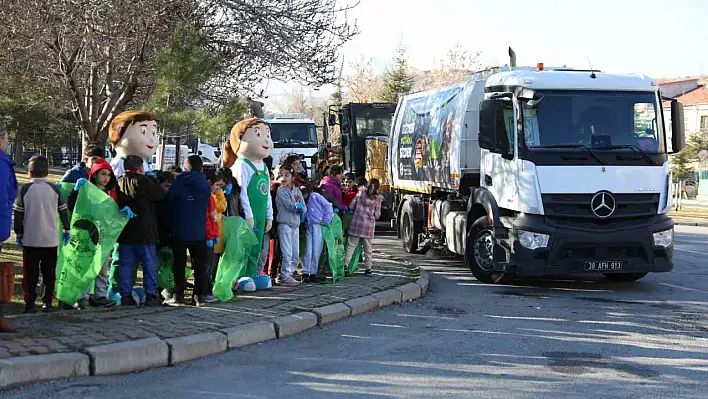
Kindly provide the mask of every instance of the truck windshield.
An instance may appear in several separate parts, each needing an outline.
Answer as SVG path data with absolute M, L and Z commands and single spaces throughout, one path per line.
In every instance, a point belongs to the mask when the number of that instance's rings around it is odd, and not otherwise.
M 391 128 L 392 118 L 392 109 L 378 109 L 372 108 L 370 109 L 360 109 L 355 116 L 355 119 L 357 135 L 361 137 L 388 137 Z
M 658 107 L 655 93 L 647 92 L 556 91 L 538 91 L 544 97 L 534 108 L 524 105 L 524 131 L 526 147 L 532 150 L 544 148 L 567 148 L 571 145 L 581 145 L 591 149 L 615 151 L 632 151 L 635 147 L 645 153 L 665 153 L 665 145 L 661 123 L 657 117 Z
M 317 136 L 315 124 L 309 123 L 271 123 L 271 136 L 274 143 L 274 147 L 278 148 L 289 147 L 304 147 L 317 146 Z

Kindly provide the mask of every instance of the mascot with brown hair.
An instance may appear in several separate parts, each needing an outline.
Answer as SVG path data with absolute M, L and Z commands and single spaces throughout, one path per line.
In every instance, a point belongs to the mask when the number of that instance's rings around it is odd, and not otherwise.
M 155 115 L 149 112 L 137 110 L 123 111 L 113 119 L 109 127 L 109 139 L 111 146 L 116 153 L 115 158 L 110 162 L 117 179 L 120 178 L 124 172 L 123 162 L 126 156 L 131 155 L 135 155 L 140 156 L 144 161 L 144 167 L 145 173 L 149 173 L 149 167 L 146 160 L 151 158 L 156 153 L 157 139 L 157 123 Z
M 229 139 L 225 144 L 224 151 L 224 167 L 231 168 L 234 177 L 240 188 L 240 193 L 239 197 L 244 218 L 253 228 L 260 244 L 265 233 L 271 230 L 273 220 L 273 209 L 271 200 L 269 171 L 264 161 L 270 154 L 273 144 L 270 134 L 270 126 L 263 120 L 259 118 L 249 118 L 239 122 L 232 128 Z M 264 275 L 258 267 L 258 260 L 262 246 L 254 245 L 247 252 L 244 276 L 239 281 L 239 289 L 249 292 L 258 289 L 266 289 L 271 287 L 271 281 L 269 276 Z
M 157 139 L 157 123 L 155 115 L 149 112 L 137 110 L 123 111 L 110 122 L 108 136 L 111 146 L 116 153 L 110 164 L 117 180 L 125 173 L 124 160 L 129 155 L 138 155 L 144 160 L 143 166 L 146 174 L 150 174 L 148 164 L 146 160 L 152 157 L 156 151 Z M 119 278 L 118 274 L 119 266 L 118 243 L 114 248 L 109 276 L 109 297 L 119 292 Z M 136 266 L 133 278 L 135 280 L 138 271 Z

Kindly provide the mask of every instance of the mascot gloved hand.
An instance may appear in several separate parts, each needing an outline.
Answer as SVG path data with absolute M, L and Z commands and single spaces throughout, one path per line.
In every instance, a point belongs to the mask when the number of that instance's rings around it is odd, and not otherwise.
M 270 174 L 264 160 L 269 157 L 273 143 L 270 136 L 270 126 L 260 118 L 250 118 L 239 122 L 232 128 L 229 139 L 224 145 L 224 166 L 230 168 L 234 177 L 240 188 L 240 194 L 241 206 L 246 220 L 256 234 L 259 245 L 254 245 L 247 249 L 244 277 L 250 278 L 256 289 L 266 289 L 272 286 L 270 277 L 262 275 L 257 264 L 262 247 L 264 234 L 271 230 L 273 218 L 273 213 L 270 186 Z M 248 281 L 243 280 L 243 284 L 239 281 L 239 289 L 246 287 L 251 287 Z

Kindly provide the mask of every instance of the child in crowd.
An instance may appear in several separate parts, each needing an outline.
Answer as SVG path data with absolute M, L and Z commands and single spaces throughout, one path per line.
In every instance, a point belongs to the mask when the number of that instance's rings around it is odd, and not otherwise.
M 199 155 L 190 155 L 185 162 L 186 171 L 177 176 L 170 188 L 168 195 L 170 211 L 170 235 L 174 258 L 174 270 L 175 288 L 174 295 L 164 303 L 170 306 L 183 306 L 186 281 L 185 271 L 188 251 L 191 258 L 195 278 L 194 291 L 194 305 L 201 307 L 206 305 L 205 297 L 208 290 L 208 285 L 206 265 L 206 233 L 205 228 L 194 228 L 200 226 L 206 226 L 207 220 L 207 210 L 211 193 L 211 188 L 205 176 L 202 172 L 203 162 Z
M 145 305 L 153 307 L 162 305 L 158 298 L 157 285 L 157 269 L 158 265 L 156 249 L 159 239 L 159 234 L 156 205 L 164 199 L 165 194 L 160 184 L 144 174 L 144 160 L 138 156 L 128 154 L 123 163 L 124 173 L 118 181 L 117 200 L 120 207 L 128 206 L 137 216 L 130 219 L 118 238 L 119 266 L 119 288 L 121 296 L 121 306 L 137 306 L 132 296 L 133 286 L 133 275 L 138 263 L 142 263 L 143 273 L 143 284 L 146 294 Z
M 162 171 L 158 173 L 157 180 L 165 194 L 165 198 L 161 202 L 156 205 L 158 229 L 158 240 L 157 251 L 159 260 L 165 259 L 173 263 L 172 254 L 170 247 L 169 232 L 169 204 L 167 199 L 167 195 L 174 179 L 174 175 L 169 171 Z M 158 290 L 161 290 L 161 296 L 166 299 L 170 299 L 174 291 L 172 287 L 158 287 Z M 161 265 L 158 264 L 158 270 Z
M 61 180 L 62 183 L 75 183 L 82 178 L 89 178 L 89 173 L 92 168 L 94 161 L 99 158 L 103 158 L 105 155 L 104 149 L 97 147 L 88 147 L 82 158 L 81 162 L 65 172 Z
M 293 170 L 291 166 L 284 165 L 280 167 L 278 174 L 281 187 L 277 188 L 276 200 L 276 204 L 279 211 L 277 215 L 278 229 L 278 234 L 282 258 L 281 275 L 280 284 L 287 286 L 294 286 L 300 283 L 293 277 L 293 273 L 297 268 L 299 261 L 299 228 L 301 220 L 301 216 L 307 212 L 307 208 L 302 193 L 298 187 L 293 186 Z
M 340 213 L 344 211 L 343 195 L 341 182 L 343 173 L 342 167 L 338 165 L 335 165 L 331 167 L 329 176 L 323 177 L 320 183 L 321 188 L 325 197 L 332 203 L 334 207 L 339 209 Z
M 73 213 L 80 189 L 87 181 L 89 181 L 110 196 L 113 200 L 117 200 L 117 194 L 115 189 L 117 184 L 117 180 L 109 163 L 104 158 L 97 158 L 92 161 L 92 166 L 88 176 L 88 180 L 81 178 L 77 181 L 73 191 L 69 194 L 68 203 L 69 212 Z M 108 272 L 111 262 L 111 256 L 109 256 L 95 280 L 94 295 L 90 297 L 90 285 L 74 307 L 85 310 L 88 306 L 97 307 L 115 306 L 115 302 L 107 298 L 108 284 Z M 64 308 L 71 307 L 63 303 Z
M 215 266 L 215 254 L 214 247 L 219 243 L 220 231 L 221 213 L 226 204 L 222 204 L 222 210 L 217 212 L 217 200 L 215 193 L 219 190 L 223 189 L 223 176 L 219 175 L 213 171 L 209 171 L 205 173 L 211 189 L 211 193 L 207 209 L 206 228 L 206 277 L 207 279 L 205 297 L 205 303 L 211 303 L 219 301 L 212 294 L 213 287 L 212 276 Z
M 349 208 L 352 201 L 358 192 L 357 186 L 357 182 L 356 177 L 354 173 L 346 173 L 344 179 L 344 183 L 345 187 L 343 191 L 343 203 L 345 208 Z
M 350 263 L 354 252 L 360 241 L 363 241 L 364 257 L 366 269 L 365 274 L 372 275 L 372 240 L 374 236 L 375 226 L 375 222 L 380 216 L 383 196 L 379 195 L 379 183 L 378 179 L 371 179 L 367 187 L 361 187 L 358 194 L 351 203 L 351 208 L 354 212 L 354 217 L 348 233 L 348 238 L 345 262 L 345 269 Z
M 293 172 L 292 185 L 296 187 L 300 187 L 306 183 L 307 179 L 306 175 L 303 169 L 302 161 L 299 155 L 288 155 L 282 163 L 283 166 L 290 166 Z
M 319 188 L 306 188 L 305 195 L 307 207 L 306 219 L 306 248 L 305 255 L 303 259 L 303 282 L 310 282 L 315 283 L 321 281 L 317 275 L 318 263 L 323 247 L 323 242 L 321 225 L 327 226 L 331 223 L 334 214 L 332 206 L 319 192 Z
M 47 178 L 49 171 L 49 166 L 47 158 L 42 156 L 35 156 L 30 159 L 28 167 L 30 182 L 22 185 L 13 207 L 14 215 L 14 231 L 16 235 L 16 243 L 23 251 L 23 287 L 25 295 L 25 313 L 33 313 L 38 312 L 35 303 L 37 296 L 36 288 L 38 283 L 40 269 L 44 286 L 43 310 L 47 312 L 52 311 L 52 302 L 54 294 L 59 237 L 57 222 L 57 215 L 59 215 L 63 231 L 63 245 L 67 244 L 70 238 L 69 232 L 70 224 L 68 208 L 62 199 L 59 189 L 53 184 L 48 183 Z
M 263 270 L 263 274 L 271 276 L 272 285 L 279 284 L 278 273 L 279 269 L 277 266 L 279 262 L 278 236 L 277 231 L 278 226 L 277 219 L 277 210 L 276 197 L 277 191 L 280 185 L 279 181 L 273 178 L 271 174 L 270 190 L 271 192 L 271 203 L 273 211 L 273 223 L 270 230 L 264 233 L 261 252 L 259 255 L 258 264 L 259 270 Z
M 211 265 L 211 274 L 207 277 L 209 277 L 212 288 L 216 278 L 218 264 L 219 260 L 225 249 L 225 242 L 223 230 L 223 215 L 226 211 L 228 206 L 225 190 L 226 178 L 225 169 L 221 169 L 216 174 L 216 181 L 222 183 L 216 185 L 216 189 L 212 183 L 212 196 L 214 197 L 216 204 L 216 212 L 218 216 L 217 225 L 219 235 L 214 246 L 214 256 Z
M 242 210 L 240 210 L 240 197 L 239 199 L 240 192 L 237 187 L 238 187 L 236 180 L 233 176 L 231 169 L 227 168 L 222 168 L 221 171 L 225 185 L 223 191 L 227 201 L 227 207 L 224 213 L 225 216 L 238 216 L 242 214 Z
M 170 173 L 174 176 L 172 177 L 176 177 L 183 172 L 182 169 L 175 165 L 170 165 L 166 171 Z

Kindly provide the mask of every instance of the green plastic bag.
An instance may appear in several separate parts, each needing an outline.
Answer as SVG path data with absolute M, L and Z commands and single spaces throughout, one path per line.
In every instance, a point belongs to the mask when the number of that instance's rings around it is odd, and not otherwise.
M 158 252 L 158 266 L 157 281 L 159 289 L 174 289 L 174 276 L 173 267 L 174 263 L 172 250 L 168 247 L 162 247 Z
M 59 253 L 55 290 L 57 299 L 68 304 L 72 304 L 76 302 L 93 282 L 108 258 L 119 236 L 129 219 L 126 215 L 120 212 L 116 203 L 111 197 L 91 183 L 87 183 L 81 187 L 71 220 L 71 240 Z
M 72 183 L 62 182 L 60 183 L 59 184 L 59 189 L 61 197 L 65 204 L 68 204 L 68 199 L 76 184 Z
M 233 216 L 223 218 L 223 228 L 225 243 L 225 247 L 224 252 L 219 261 L 215 283 L 213 289 L 213 295 L 223 302 L 230 300 L 233 296 L 232 288 L 238 279 L 244 275 L 246 264 L 246 253 L 253 245 L 260 245 L 256 236 L 252 229 L 244 218 Z
M 347 276 L 353 275 L 356 271 L 358 267 L 359 262 L 361 255 L 361 248 L 362 250 L 361 242 L 359 242 L 353 254 L 349 264 Z M 345 252 L 348 244 L 349 237 L 346 237 L 344 246 Z M 358 237 L 354 237 L 354 239 L 358 239 Z
M 342 222 L 338 215 L 335 214 L 330 225 L 328 226 L 321 226 L 323 239 L 327 247 L 328 258 L 330 269 L 332 273 L 332 282 L 336 284 L 336 281 L 344 279 L 344 273 L 345 251 L 343 243 L 343 239 Z
M 158 252 L 158 275 L 157 273 L 158 288 L 171 290 L 175 287 L 174 276 L 174 259 L 172 250 L 168 247 L 162 247 Z M 193 270 L 189 266 L 185 266 L 185 279 L 188 279 L 193 274 Z

